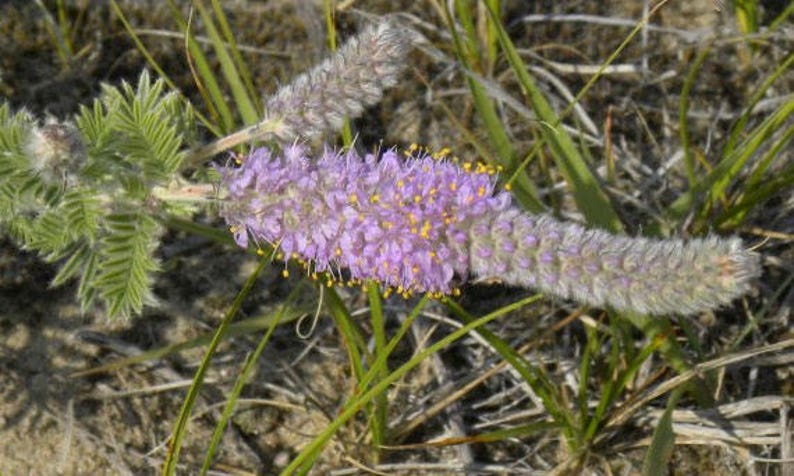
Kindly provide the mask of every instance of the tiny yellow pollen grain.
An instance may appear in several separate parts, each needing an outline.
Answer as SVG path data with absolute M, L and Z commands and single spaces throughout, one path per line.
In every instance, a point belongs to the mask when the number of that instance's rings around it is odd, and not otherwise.
M 458 186 L 456 182 L 451 182 L 449 185 L 450 190 L 452 191 L 456 191 Z
M 260 248 L 257 248 L 256 250 L 256 254 L 259 256 L 264 256 L 265 254 L 264 250 Z
M 355 194 L 351 194 L 349 197 L 349 199 L 352 204 L 356 204 L 358 201 L 357 195 Z
M 485 195 L 486 191 L 485 187 L 484 186 L 480 186 L 478 189 L 477 193 L 478 197 L 482 197 Z
M 512 185 L 511 183 L 507 183 L 504 185 L 504 189 L 507 191 L 510 191 L 512 189 Z
M 414 202 L 416 203 L 420 203 L 422 201 L 422 197 L 419 195 L 415 195 L 414 198 Z
M 468 163 L 464 163 L 462 167 L 465 170 L 463 171 L 469 172 L 471 171 L 472 165 L 471 163 L 467 162 Z
M 289 271 L 286 269 L 285 268 L 282 272 L 282 276 L 285 278 L 289 277 Z
M 397 187 L 399 188 L 403 188 L 405 184 L 403 180 L 401 179 L 399 179 L 396 183 Z
M 380 200 L 380 196 L 377 194 L 373 195 L 372 195 L 370 199 L 371 203 L 378 203 Z

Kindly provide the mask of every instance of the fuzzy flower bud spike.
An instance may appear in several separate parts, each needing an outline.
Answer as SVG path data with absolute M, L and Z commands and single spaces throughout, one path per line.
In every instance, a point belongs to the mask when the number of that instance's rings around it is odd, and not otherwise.
M 314 137 L 326 132 L 340 130 L 345 117 L 354 118 L 360 116 L 364 108 L 379 103 L 384 90 L 395 85 L 406 63 L 404 58 L 410 45 L 410 38 L 404 30 L 387 20 L 365 29 L 342 46 L 336 54 L 281 88 L 266 103 L 267 117 L 283 121 L 276 134 L 283 140 L 290 141 L 298 137 L 307 138 Z
M 395 85 L 406 64 L 405 58 L 411 45 L 411 37 L 407 30 L 398 26 L 390 20 L 384 20 L 365 29 L 342 46 L 334 55 L 279 89 L 273 96 L 266 100 L 266 114 L 262 121 L 193 151 L 188 161 L 194 163 L 237 145 L 263 138 L 276 138 L 285 143 L 300 138 L 313 138 L 325 133 L 341 130 L 345 116 L 352 119 L 359 117 L 366 107 L 374 105 L 380 101 L 385 90 Z
M 403 294 L 422 293 L 446 294 L 455 291 L 455 277 L 497 277 L 507 284 L 529 287 L 592 305 L 653 314 L 691 314 L 722 306 L 750 290 L 751 283 L 760 273 L 759 255 L 743 248 L 740 239 L 711 237 L 686 241 L 625 237 L 558 221 L 550 217 L 528 214 L 513 204 L 509 194 L 495 190 L 494 171 L 482 166 L 463 166 L 426 156 L 404 159 L 392 150 L 360 157 L 355 151 L 340 153 L 328 150 L 318 159 L 308 157 L 303 146 L 293 144 L 277 155 L 265 148 L 255 150 L 239 168 L 222 168 L 225 205 L 222 211 L 240 246 L 246 247 L 250 239 L 279 245 L 286 258 L 296 258 L 312 272 L 328 271 L 337 277 L 345 267 L 353 284 L 372 278 Z

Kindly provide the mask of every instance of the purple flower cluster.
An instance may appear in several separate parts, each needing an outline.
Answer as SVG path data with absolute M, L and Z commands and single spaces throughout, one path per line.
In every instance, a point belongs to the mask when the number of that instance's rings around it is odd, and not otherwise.
M 314 272 L 328 271 L 341 282 L 342 268 L 347 268 L 352 284 L 371 278 L 392 287 L 400 294 L 428 292 L 438 294 L 454 291 L 454 276 L 496 278 L 508 284 L 529 287 L 589 304 L 654 314 L 691 314 L 718 307 L 749 291 L 753 280 L 760 274 L 759 255 L 743 248 L 740 239 L 711 237 L 691 240 L 659 240 L 618 236 L 540 215 L 530 215 L 512 204 L 509 193 L 495 191 L 494 170 L 481 166 L 460 165 L 425 155 L 403 158 L 393 150 L 361 157 L 352 150 L 344 154 L 328 150 L 317 160 L 310 159 L 301 145 L 292 145 L 275 155 L 267 149 L 256 149 L 238 169 L 222 169 L 227 198 L 223 213 L 239 245 L 246 247 L 250 238 L 279 246 L 287 258 L 296 258 Z
M 341 267 L 348 268 L 351 281 L 373 279 L 394 287 L 398 293 L 426 292 L 451 293 L 454 274 L 465 276 L 469 273 L 468 230 L 473 222 L 508 208 L 511 197 L 506 193 L 494 193 L 493 171 L 483 167 L 468 171 L 451 162 L 426 156 L 404 160 L 392 149 L 379 155 L 367 154 L 363 159 L 353 150 L 343 154 L 328 150 L 317 160 L 309 160 L 302 145 L 287 146 L 279 156 L 264 148 L 255 150 L 238 169 L 224 169 L 224 184 L 229 196 L 223 213 L 235 234 L 237 244 L 246 247 L 249 238 L 278 245 L 286 256 L 303 260 L 317 272 L 330 271 L 334 274 Z

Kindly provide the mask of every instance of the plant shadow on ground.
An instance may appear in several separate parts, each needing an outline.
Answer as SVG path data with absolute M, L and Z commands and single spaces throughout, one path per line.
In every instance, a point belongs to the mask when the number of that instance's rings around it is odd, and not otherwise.
M 164 269 L 155 290 L 163 305 L 129 321 L 107 321 L 100 312 L 82 313 L 73 301 L 74 287 L 47 288 L 54 270 L 4 241 L 0 280 L 0 473 L 133 474 L 155 472 L 162 463 L 165 444 L 202 351 L 200 347 L 96 375 L 74 377 L 74 372 L 211 333 L 257 261 L 244 253 L 175 231 L 167 235 L 159 255 Z M 581 102 L 600 131 L 609 121 L 614 152 L 624 159 L 613 177 L 605 159 L 592 159 L 628 231 L 638 233 L 687 188 L 682 164 L 667 161 L 679 148 L 675 116 L 684 79 L 700 41 L 675 32 L 723 29 L 732 19 L 715 12 L 711 1 L 674 2 L 652 21 L 671 30 L 650 35 L 648 44 L 632 43 L 622 57 L 633 64 L 646 57 L 651 71 L 665 73 L 654 79 L 635 74 L 608 73 Z M 336 416 L 340 406 L 355 387 L 344 350 L 331 320 L 323 318 L 307 339 L 298 337 L 293 324 L 279 326 L 244 394 L 216 459 L 218 470 L 276 473 Z M 87 8 L 71 1 L 67 13 L 74 23 L 72 57 L 64 63 L 55 52 L 40 9 L 25 1 L 0 5 L 0 49 L 0 95 L 15 108 L 26 108 L 38 116 L 67 116 L 98 93 L 101 82 L 135 81 L 146 62 L 107 8 Z M 393 430 L 412 428 L 398 438 L 401 444 L 482 433 L 532 420 L 539 400 L 504 369 L 415 428 L 408 424 L 428 407 L 500 362 L 473 338 L 464 340 L 419 368 L 389 393 Z M 685 320 L 676 329 L 692 363 L 781 340 L 792 332 L 790 322 L 794 219 L 792 193 L 779 193 L 737 230 L 761 243 L 766 229 L 782 233 L 762 246 L 769 265 L 755 295 L 720 312 Z M 359 144 L 407 146 L 415 141 L 436 149 L 450 147 L 463 158 L 476 158 L 476 150 L 449 117 L 453 114 L 482 141 L 470 102 L 462 99 L 462 78 L 419 53 L 406 80 L 355 123 Z M 674 474 L 748 474 L 783 471 L 780 464 L 750 463 L 749 455 L 781 458 L 776 438 L 755 434 L 779 423 L 779 402 L 793 396 L 791 359 L 786 357 L 713 373 L 718 404 L 729 404 L 767 395 L 778 400 L 742 415 L 747 445 L 719 445 L 694 431 L 679 437 L 693 444 L 676 446 L 669 467 Z M 239 44 L 257 47 L 246 54 L 259 90 L 269 92 L 322 57 L 325 46 L 322 13 L 308 2 L 239 3 L 229 9 Z M 577 12 L 608 17 L 640 18 L 639 2 L 615 2 L 609 7 L 574 1 L 554 4 L 507 2 L 506 23 L 528 62 L 543 59 L 558 63 L 599 64 L 629 31 L 587 22 L 520 22 L 532 14 Z M 593 325 L 603 325 L 601 313 L 568 320 L 580 310 L 570 303 L 547 300 L 494 321 L 488 329 L 517 347 L 531 341 L 527 357 L 540 363 L 575 406 L 578 366 L 589 357 L 596 367 L 615 342 L 582 357 Z M 783 56 L 776 45 L 759 44 L 755 53 L 724 41 L 706 61 L 690 94 L 690 126 L 699 144 L 723 140 L 751 92 Z M 439 474 L 444 469 L 421 470 L 420 462 L 466 461 L 504 469 L 549 471 L 570 456 L 558 433 L 486 443 L 383 451 L 380 463 L 417 462 L 416 474 Z M 182 461 L 186 472 L 197 471 L 222 404 L 242 362 L 258 342 L 262 329 L 223 342 L 190 426 Z M 181 39 L 161 36 L 175 29 L 162 2 L 126 1 L 120 7 L 138 27 L 151 33 L 143 39 L 188 98 L 202 102 L 192 82 Z M 613 430 L 585 463 L 594 474 L 639 473 L 651 433 L 665 402 L 643 416 Z M 300 277 L 282 278 L 280 265 L 268 267 L 244 306 L 244 317 L 270 316 L 301 281 Z M 368 422 L 355 420 L 340 432 L 315 469 L 323 473 L 369 459 L 370 449 L 361 439 Z M 528 296 L 527 292 L 487 282 L 465 287 L 461 304 L 471 315 L 479 316 Z M 549 158 L 542 157 L 527 168 L 540 185 L 543 202 L 557 212 L 580 219 Z M 441 43 L 443 19 L 421 2 L 364 2 L 355 6 L 371 13 L 404 12 L 436 25 L 422 32 Z M 411 330 L 416 346 L 443 327 L 448 310 L 436 302 L 427 309 L 427 321 Z M 521 125 L 528 119 L 504 110 L 516 150 L 530 150 L 535 137 Z M 638 381 L 648 385 L 676 375 L 660 358 L 645 363 Z M 391 330 L 412 304 L 397 298 L 385 302 Z M 577 92 L 590 76 L 567 72 L 553 69 L 570 91 Z M 361 18 L 346 10 L 338 13 L 337 24 L 344 35 L 355 31 Z M 584 385 L 596 400 L 609 376 L 594 372 Z M 341 292 L 350 310 L 366 307 L 366 296 L 355 290 Z M 308 285 L 299 302 L 308 310 L 317 305 L 318 293 Z M 392 357 L 394 367 L 408 359 L 415 350 L 405 342 Z M 719 417 L 679 415 L 681 428 Z M 776 89 L 791 92 L 794 80 L 789 72 Z M 504 77 L 501 86 L 521 97 L 513 78 Z M 679 402 L 681 412 L 698 408 L 688 396 Z M 711 149 L 698 150 L 706 167 Z M 687 233 L 687 227 L 673 223 L 673 233 Z M 629 329 L 624 334 L 640 340 L 643 334 Z M 689 348 L 694 336 L 700 348 Z

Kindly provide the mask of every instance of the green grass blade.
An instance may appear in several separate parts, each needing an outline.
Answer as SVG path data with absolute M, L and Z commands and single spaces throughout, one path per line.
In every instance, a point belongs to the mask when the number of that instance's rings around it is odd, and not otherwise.
M 200 0 L 194 0 L 194 4 L 198 11 L 220 64 L 221 71 L 228 84 L 237 109 L 245 125 L 252 125 L 258 122 L 260 117 L 250 97 L 235 63 L 227 48 L 226 44 L 218 32 L 213 18 L 204 5 L 204 2 Z
M 498 32 L 500 43 L 529 103 L 541 122 L 541 133 L 549 146 L 554 160 L 572 191 L 577 206 L 589 222 L 604 229 L 616 232 L 622 230 L 622 224 L 603 190 L 583 159 L 571 137 L 559 126 L 561 121 L 536 85 L 528 70 L 504 28 L 496 12 L 488 8 L 491 20 Z
M 775 132 L 785 125 L 794 112 L 794 100 L 782 104 L 748 135 L 746 139 L 732 150 L 709 174 L 693 187 L 681 195 L 669 206 L 667 213 L 670 218 L 679 220 L 695 209 L 701 197 L 708 195 L 709 199 L 699 216 L 704 217 L 708 207 L 724 197 L 725 190 L 741 171 L 744 166 L 757 152 L 767 140 L 774 136 Z
M 672 414 L 678 400 L 680 394 L 677 389 L 671 395 L 668 401 L 667 406 L 654 431 L 652 439 L 645 459 L 643 463 L 642 476 L 663 476 L 667 474 L 668 464 L 671 457 L 675 442 L 675 436 L 672 425 Z
M 235 120 L 231 109 L 228 104 L 217 78 L 209 63 L 208 59 L 195 39 L 188 23 L 173 0 L 168 0 L 172 15 L 179 29 L 185 31 L 186 39 L 186 46 L 193 65 L 198 76 L 196 80 L 201 94 L 205 99 L 206 106 L 219 125 L 222 134 L 235 130 Z M 217 132 L 206 120 L 204 124 Z
M 495 334 L 484 328 L 479 328 L 475 331 L 482 336 L 499 354 L 508 363 L 517 371 L 543 402 L 543 405 L 557 425 L 561 428 L 569 443 L 575 444 L 579 428 L 574 416 L 567 407 L 562 396 L 545 371 L 542 367 L 534 365 L 529 362 L 507 343 Z M 455 302 L 447 300 L 446 304 L 449 310 L 466 324 L 470 324 L 476 320 Z M 494 312 L 504 311 L 504 307 Z
M 248 95 L 251 99 L 254 105 L 255 111 L 262 111 L 261 96 L 252 79 L 248 64 L 243 58 L 237 46 L 237 41 L 219 0 L 212 0 L 212 7 L 225 41 L 229 48 L 229 50 L 235 65 L 235 69 L 239 74 L 245 86 Z
M 369 402 L 377 395 L 386 391 L 388 387 L 408 373 L 431 355 L 445 348 L 474 330 L 507 313 L 532 303 L 540 299 L 541 295 L 534 295 L 523 299 L 477 319 L 463 326 L 414 355 L 409 361 L 393 371 L 384 379 L 351 400 L 335 419 L 310 443 L 304 447 L 300 453 L 280 474 L 284 475 L 305 474 L 311 470 L 310 465 L 319 455 L 325 445 L 339 428 L 353 417 Z
M 268 257 L 260 260 L 259 265 L 250 276 L 234 300 L 230 308 L 224 317 L 214 335 L 194 376 L 192 384 L 188 392 L 168 443 L 168 451 L 163 465 L 162 474 L 166 476 L 175 475 L 181 449 L 191 412 L 199 393 L 214 353 L 222 339 L 232 320 L 237 314 L 242 305 L 244 300 L 250 292 L 263 268 L 272 260 Z
M 231 392 L 228 396 L 226 404 L 217 423 L 206 452 L 200 475 L 205 476 L 209 470 L 218 446 L 231 418 L 243 388 L 248 381 L 261 354 L 265 348 L 278 324 L 298 297 L 304 290 L 302 286 L 296 286 L 274 316 L 254 351 L 247 359 L 239 375 Z
M 466 80 L 473 97 L 474 104 L 480 118 L 483 122 L 485 130 L 496 153 L 497 161 L 496 165 L 501 165 L 506 176 L 512 176 L 517 173 L 518 163 L 510 140 L 499 117 L 496 109 L 492 101 L 488 96 L 485 88 L 470 75 L 466 75 Z M 478 60 L 476 34 L 469 7 L 461 0 L 456 0 L 456 10 L 467 33 L 466 42 L 464 42 L 457 30 L 452 14 L 449 9 L 445 9 L 448 28 L 452 36 L 456 54 L 464 69 L 471 71 L 478 71 Z M 518 174 L 511 187 L 511 191 L 516 199 L 528 210 L 539 212 L 544 209 L 537 197 L 537 193 L 534 186 L 525 174 Z
M 688 119 L 690 93 L 697 80 L 697 76 L 701 69 L 703 64 L 711 51 L 711 47 L 706 47 L 699 52 L 693 63 L 690 67 L 680 95 L 679 112 L 679 135 L 683 151 L 683 159 L 690 188 L 696 184 L 697 178 L 695 172 L 695 163 L 690 143 Z

